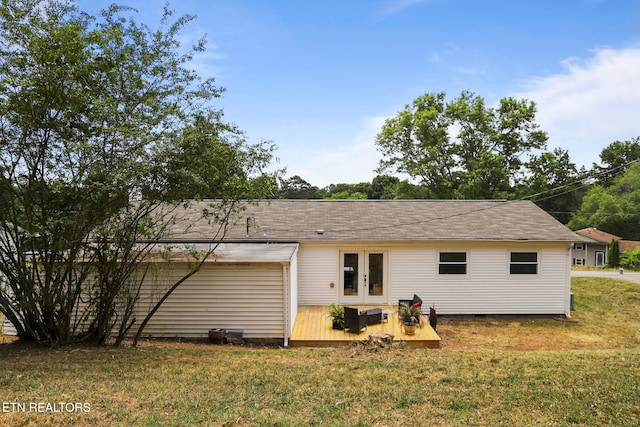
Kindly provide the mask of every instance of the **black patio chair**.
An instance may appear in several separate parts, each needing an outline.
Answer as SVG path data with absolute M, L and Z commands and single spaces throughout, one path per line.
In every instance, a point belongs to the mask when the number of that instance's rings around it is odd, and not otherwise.
M 418 306 L 422 306 L 423 301 L 422 300 L 418 295 L 414 294 L 413 299 L 403 299 L 399 300 L 398 308 L 399 307 L 403 304 L 403 303 L 411 307 L 412 306 L 416 304 L 418 304 Z
M 368 321 L 368 317 L 366 312 L 360 313 L 357 308 L 348 307 L 344 307 L 344 329 L 345 333 L 348 329 L 349 332 L 359 334 L 362 329 L 367 327 Z

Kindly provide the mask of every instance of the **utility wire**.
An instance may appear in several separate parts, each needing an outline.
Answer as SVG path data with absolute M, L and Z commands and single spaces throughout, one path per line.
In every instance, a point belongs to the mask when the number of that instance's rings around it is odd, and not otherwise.
M 640 159 L 635 159 L 610 169 L 604 170 L 570 183 L 565 184 L 531 195 L 523 197 L 518 200 L 523 200 L 535 198 L 535 197 L 556 191 L 563 188 L 571 186 L 578 183 L 584 184 L 578 188 L 549 197 L 544 198 L 536 201 L 540 201 L 557 196 L 563 195 L 568 193 L 591 185 L 591 183 L 585 183 L 588 179 L 605 175 L 613 172 L 620 169 L 625 168 L 632 164 L 640 161 Z
M 511 200 L 501 200 L 497 199 L 477 200 L 480 202 L 492 202 L 490 206 L 474 209 L 468 211 L 415 221 L 376 226 L 362 227 L 339 229 L 324 229 L 325 232 L 331 232 L 336 233 L 366 231 L 379 230 L 425 224 L 442 220 L 465 216 L 479 212 L 495 209 L 502 206 L 516 202 L 524 201 L 562 189 L 580 183 L 580 187 L 575 188 L 571 188 L 559 194 L 552 194 L 546 197 L 531 201 L 535 203 L 570 193 L 591 185 L 593 185 L 587 181 L 591 178 L 596 177 L 611 173 L 618 170 L 640 161 L 640 158 L 606 170 L 598 172 L 591 176 L 565 184 L 531 195 Z M 317 230 L 307 229 L 302 229 L 298 230 L 278 228 L 266 228 L 256 232 L 256 235 L 265 232 L 312 232 Z

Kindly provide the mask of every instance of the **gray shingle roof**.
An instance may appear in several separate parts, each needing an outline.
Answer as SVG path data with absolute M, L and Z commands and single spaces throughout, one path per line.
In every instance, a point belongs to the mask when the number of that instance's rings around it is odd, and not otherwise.
M 489 200 L 478 201 L 458 200 L 273 200 L 260 202 L 257 206 L 249 205 L 236 225 L 228 230 L 226 241 L 263 241 L 286 242 L 323 241 L 529 241 L 560 241 L 569 242 L 580 241 L 575 234 L 540 208 L 530 201 L 511 201 Z M 205 240 L 212 235 L 212 228 L 203 221 L 198 221 L 186 231 L 173 235 L 176 240 L 196 241 Z M 207 204 L 203 202 L 194 202 L 189 211 L 184 211 L 185 218 L 195 218 L 200 210 Z M 251 218 L 247 235 L 247 216 Z

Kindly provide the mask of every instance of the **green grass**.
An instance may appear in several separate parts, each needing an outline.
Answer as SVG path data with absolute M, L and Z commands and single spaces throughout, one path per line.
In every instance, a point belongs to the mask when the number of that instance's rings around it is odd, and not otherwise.
M 16 344 L 0 344 L 0 402 L 89 402 L 89 413 L 0 413 L 0 425 L 258 425 L 281 426 L 315 425 L 568 426 L 639 426 L 640 358 L 638 307 L 640 284 L 576 277 L 573 288 L 576 295 L 575 324 L 545 319 L 522 319 L 442 320 L 443 349 L 436 350 L 358 345 L 339 349 L 283 349 L 243 348 L 187 343 L 147 342 L 140 349 L 86 348 L 47 350 Z M 521 343 L 511 343 L 514 334 L 524 335 Z M 538 336 L 547 332 L 556 345 Z

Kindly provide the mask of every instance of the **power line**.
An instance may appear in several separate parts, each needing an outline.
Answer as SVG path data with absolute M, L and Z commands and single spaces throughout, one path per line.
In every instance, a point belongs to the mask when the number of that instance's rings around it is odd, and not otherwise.
M 553 195 L 536 201 L 541 201 L 558 196 L 570 193 L 570 192 L 579 190 L 580 189 L 592 185 L 592 183 L 584 182 L 590 179 L 594 179 L 597 177 L 602 176 L 627 167 L 632 164 L 636 163 L 640 161 L 640 159 L 635 159 L 620 165 L 603 171 L 592 173 L 590 176 L 582 178 L 578 180 L 549 189 L 538 193 L 521 198 L 520 200 L 524 200 L 533 198 L 542 195 L 556 191 L 563 188 L 571 186 L 578 183 L 583 184 L 579 187 L 559 194 Z
M 495 204 L 463 212 L 457 213 L 416 221 L 375 226 L 338 229 L 324 229 L 325 232 L 330 232 L 337 233 L 367 231 L 379 230 L 416 225 L 426 224 L 437 221 L 459 217 L 497 208 L 515 202 L 524 201 L 562 189 L 577 184 L 582 184 L 576 188 L 571 188 L 561 193 L 555 194 L 539 199 L 530 201 L 534 203 L 539 202 L 564 195 L 592 185 L 592 183 L 586 181 L 591 178 L 608 174 L 626 167 L 640 161 L 640 159 L 636 159 L 606 170 L 598 172 L 588 177 L 552 188 L 535 194 L 511 200 L 487 199 L 483 201 L 490 202 L 495 202 Z M 263 229 L 258 232 L 312 232 L 316 229 L 299 229 L 268 228 Z

